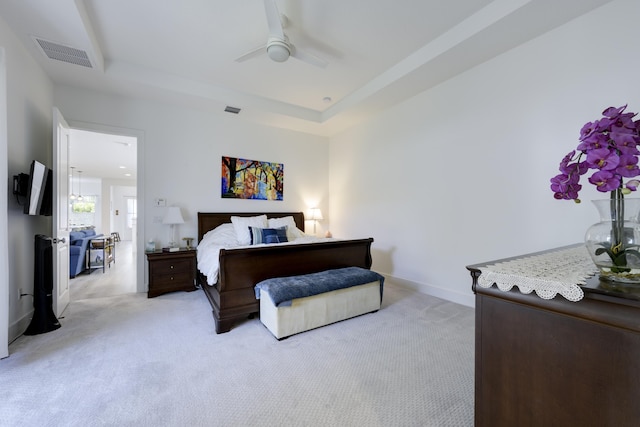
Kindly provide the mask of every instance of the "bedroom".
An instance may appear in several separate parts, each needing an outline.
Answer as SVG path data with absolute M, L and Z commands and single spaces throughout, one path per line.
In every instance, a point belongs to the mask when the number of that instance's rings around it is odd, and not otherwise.
M 597 219 L 591 206 L 560 203 L 553 198 L 547 184 L 561 158 L 575 143 L 580 126 L 609 106 L 629 103 L 630 111 L 640 110 L 637 76 L 640 60 L 634 53 L 640 30 L 636 24 L 640 6 L 632 0 L 616 0 L 412 97 L 343 132 L 327 137 L 240 121 L 242 117 L 55 84 L 25 51 L 6 23 L 0 21 L 0 37 L 7 65 L 7 148 L 2 154 L 8 167 L 5 177 L 20 171 L 34 156 L 50 160 L 50 141 L 51 106 L 57 105 L 69 119 L 144 130 L 144 166 L 139 209 L 145 220 L 144 238 L 168 239 L 166 228 L 154 223 L 153 199 L 160 196 L 184 209 L 186 223 L 179 228 L 182 236 L 196 235 L 195 214 L 200 210 L 305 209 L 318 203 L 326 218 L 318 227 L 344 237 L 374 236 L 373 268 L 403 284 L 464 305 L 474 304 L 466 264 L 573 243 L 581 239 L 585 228 Z M 219 200 L 219 164 L 221 155 L 247 156 L 286 164 L 285 202 Z M 32 249 L 23 236 L 51 230 L 45 219 L 32 221 L 19 214 L 10 200 L 7 214 L 8 232 L 1 231 L 2 253 L 9 296 L 32 280 Z M 18 336 L 31 305 L 24 299 L 17 305 L 10 299 L 7 342 Z M 593 60 L 594 52 L 606 52 L 606 60 Z M 597 195 L 586 193 L 585 201 Z

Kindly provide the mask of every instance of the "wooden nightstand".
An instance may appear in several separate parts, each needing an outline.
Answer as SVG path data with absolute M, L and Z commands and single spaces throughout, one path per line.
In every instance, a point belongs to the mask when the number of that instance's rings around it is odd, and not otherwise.
M 196 249 L 182 249 L 175 252 L 169 252 L 155 251 L 146 253 L 149 269 L 149 280 L 148 299 L 168 292 L 179 291 L 192 291 L 196 289 L 195 283 L 196 277 Z

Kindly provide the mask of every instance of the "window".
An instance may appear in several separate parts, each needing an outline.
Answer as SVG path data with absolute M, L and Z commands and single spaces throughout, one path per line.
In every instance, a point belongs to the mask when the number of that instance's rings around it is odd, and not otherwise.
M 76 200 L 72 201 L 70 205 L 69 222 L 69 226 L 83 226 L 94 225 L 96 224 L 95 217 L 96 207 L 98 196 L 94 195 L 92 196 L 83 196 L 83 200 L 80 201 Z
M 88 197 L 85 197 L 83 201 L 77 201 L 72 204 L 72 212 L 77 213 L 95 213 L 95 200 L 93 201 L 87 201 Z
M 135 222 L 137 218 L 137 199 L 133 198 L 127 198 L 127 203 L 126 226 L 127 228 L 132 229 Z

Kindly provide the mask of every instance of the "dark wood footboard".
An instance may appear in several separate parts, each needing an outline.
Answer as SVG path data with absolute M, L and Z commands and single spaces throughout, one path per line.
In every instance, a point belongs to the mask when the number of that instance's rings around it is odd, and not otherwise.
M 259 312 L 259 301 L 255 296 L 254 285 L 265 279 L 313 273 L 331 269 L 355 266 L 370 269 L 372 263 L 371 252 L 372 238 L 326 242 L 296 245 L 283 245 L 227 250 L 221 250 L 219 257 L 219 279 L 215 286 L 208 285 L 204 276 L 199 273 L 199 281 L 212 307 L 216 333 L 228 332 L 236 322 L 243 320 Z M 302 213 L 297 213 L 296 224 L 299 220 L 304 224 Z M 286 216 L 293 214 L 287 213 L 269 215 Z M 199 225 L 199 239 L 204 234 Z M 235 214 L 223 214 L 229 217 Z M 199 223 L 201 215 L 208 215 L 199 213 Z M 221 214 L 215 214 L 217 219 Z M 303 229 L 304 225 L 298 227 Z

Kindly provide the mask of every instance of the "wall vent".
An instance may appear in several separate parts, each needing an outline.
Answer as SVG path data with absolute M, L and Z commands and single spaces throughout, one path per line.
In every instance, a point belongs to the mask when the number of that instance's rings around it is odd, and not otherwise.
M 241 110 L 240 108 L 229 106 L 227 106 L 224 111 L 227 112 L 235 114 L 238 114 Z
M 33 37 L 37 45 L 46 56 L 51 59 L 82 66 L 89 68 L 93 68 L 93 67 L 86 51 L 63 45 L 36 37 Z

